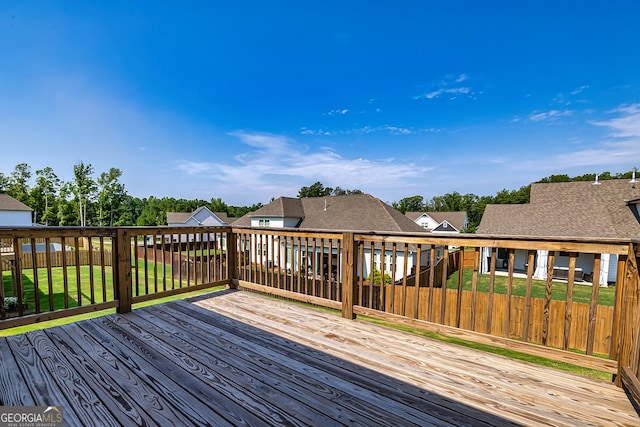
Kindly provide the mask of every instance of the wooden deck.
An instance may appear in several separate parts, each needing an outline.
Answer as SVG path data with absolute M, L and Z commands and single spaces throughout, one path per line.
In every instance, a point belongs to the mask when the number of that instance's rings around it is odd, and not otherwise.
M 216 425 L 390 425 L 557 425 L 640 425 L 640 419 L 622 390 L 610 384 L 467 349 L 358 321 L 350 321 L 333 314 L 240 291 L 226 291 L 197 298 L 138 309 L 126 315 L 111 315 L 42 331 L 0 339 L 0 405 L 63 405 L 66 425 Z

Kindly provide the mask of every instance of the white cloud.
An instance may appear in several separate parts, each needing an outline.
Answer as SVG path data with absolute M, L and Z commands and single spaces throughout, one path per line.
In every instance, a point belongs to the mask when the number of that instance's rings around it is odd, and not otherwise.
M 553 99 L 552 97 L 552 102 L 566 106 L 570 105 L 574 102 L 584 103 L 588 101 L 582 99 L 576 99 L 571 97 L 567 97 L 564 93 L 558 93 Z M 575 96 L 580 94 L 591 87 L 588 85 L 583 85 L 575 89 L 570 92 L 570 95 Z
M 301 134 L 304 135 L 325 136 L 331 136 L 336 134 L 338 132 L 321 129 L 315 130 L 304 127 L 301 130 Z
M 469 76 L 465 74 L 461 74 L 459 75 L 447 75 L 444 80 L 439 81 L 433 86 L 437 87 L 431 91 L 414 97 L 414 99 L 420 99 L 424 98 L 429 99 L 436 99 L 441 97 L 444 95 L 452 95 L 448 98 L 451 100 L 457 99 L 457 95 L 465 95 L 469 98 L 475 100 L 477 95 L 483 93 L 474 91 L 470 86 L 460 86 L 459 83 L 469 80 Z
M 310 129 L 306 127 L 301 128 L 300 135 L 323 136 L 345 135 L 358 134 L 385 133 L 393 135 L 411 135 L 429 133 L 438 133 L 443 131 L 443 129 L 437 128 L 418 128 L 418 129 L 399 126 L 388 125 L 376 126 L 367 126 L 369 125 L 358 128 L 338 131 L 323 129 Z
M 560 93 L 553 98 L 552 97 L 552 102 L 559 104 L 565 105 L 569 106 L 571 103 L 572 102 L 566 99 L 564 94 L 562 93 Z
M 640 104 L 625 105 L 611 111 L 609 112 L 619 114 L 619 117 L 604 121 L 592 122 L 592 124 L 609 128 L 611 131 L 611 136 L 618 138 L 627 138 L 640 139 Z
M 237 137 L 243 143 L 257 148 L 274 151 L 281 151 L 285 149 L 288 143 L 286 137 L 265 133 L 248 133 L 241 131 L 229 132 L 228 135 Z
M 571 116 L 574 112 L 571 110 L 566 110 L 562 111 L 558 110 L 552 110 L 544 112 L 539 111 L 535 111 L 527 117 L 528 119 L 535 122 L 546 121 L 554 121 L 562 117 Z
M 576 95 L 581 93 L 590 87 L 589 85 L 583 85 L 578 88 L 577 88 L 571 92 L 572 95 Z
M 183 160 L 176 165 L 176 169 L 183 174 L 207 182 L 209 187 L 218 189 L 217 193 L 225 200 L 235 200 L 241 194 L 243 199 L 264 201 L 264 197 L 277 197 L 281 195 L 294 196 L 301 187 L 318 180 L 327 185 L 373 192 L 382 189 L 393 189 L 410 187 L 417 184 L 431 168 L 413 163 L 400 161 L 393 158 L 383 159 L 347 158 L 325 147 L 313 151 L 284 136 L 269 135 L 269 140 L 277 140 L 278 144 L 269 144 L 259 147 L 254 144 L 248 144 L 250 148 L 237 155 L 229 162 L 210 162 Z M 235 132 L 231 135 L 238 137 L 242 142 L 260 140 L 265 136 L 261 133 Z M 384 195 L 373 194 L 380 197 Z
M 469 79 L 468 75 L 464 74 L 460 74 L 455 80 L 456 83 L 459 83 Z
M 471 88 L 467 87 L 459 87 L 457 88 L 442 88 L 431 92 L 424 95 L 425 98 L 430 99 L 438 98 L 442 95 L 447 94 L 468 94 L 472 93 Z
M 345 108 L 346 109 L 335 109 L 328 112 L 323 115 L 326 115 L 330 116 L 339 115 L 343 115 L 347 114 L 349 110 Z
M 562 152 L 549 157 L 539 158 L 517 163 L 519 167 L 532 170 L 541 170 L 551 173 L 558 170 L 565 170 L 577 168 L 591 167 L 594 171 L 600 169 L 612 169 L 640 159 L 640 103 L 622 106 L 609 112 L 618 116 L 610 119 L 591 123 L 593 125 L 609 129 L 609 134 L 599 141 L 592 141 L 589 147 L 582 149 Z M 576 147 L 575 143 L 571 146 Z M 581 141 L 580 145 L 584 145 Z
M 391 134 L 396 135 L 400 134 L 407 135 L 415 134 L 417 132 L 411 129 L 402 127 L 385 125 L 384 126 L 372 127 L 366 126 L 360 129 L 360 132 L 364 133 L 383 132 L 387 132 Z

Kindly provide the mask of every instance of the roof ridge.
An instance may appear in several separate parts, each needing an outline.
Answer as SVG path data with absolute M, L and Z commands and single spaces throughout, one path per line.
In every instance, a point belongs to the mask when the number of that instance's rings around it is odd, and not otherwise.
M 380 199 L 376 197 L 369 195 L 371 197 L 380 205 L 383 207 L 386 213 L 392 221 L 392 223 L 396 229 L 395 231 L 403 231 L 403 230 L 398 221 L 398 215 L 410 221 L 415 224 L 415 222 L 407 217 L 399 211 L 394 208 L 390 205 L 384 202 Z M 397 215 L 394 214 L 397 213 Z

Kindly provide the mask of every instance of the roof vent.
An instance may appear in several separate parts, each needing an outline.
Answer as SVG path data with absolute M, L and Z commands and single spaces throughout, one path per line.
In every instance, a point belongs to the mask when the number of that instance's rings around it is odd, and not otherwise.
M 324 203 L 324 207 L 323 211 L 327 211 L 327 201 L 325 198 Z
M 599 174 L 596 173 L 595 178 L 595 182 L 594 180 L 593 185 L 600 185 L 601 183 L 599 181 Z
M 629 183 L 634 184 L 638 182 L 636 179 L 636 176 L 637 168 L 635 167 L 634 166 L 632 174 L 632 178 L 629 182 Z

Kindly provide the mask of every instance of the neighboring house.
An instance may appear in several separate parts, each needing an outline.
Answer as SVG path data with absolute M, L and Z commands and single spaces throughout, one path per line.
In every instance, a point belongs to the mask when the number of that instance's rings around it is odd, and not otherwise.
M 391 206 L 370 195 L 359 194 L 353 195 L 333 196 L 301 199 L 281 197 L 253 212 L 247 214 L 234 222 L 232 226 L 242 226 L 323 230 L 372 232 L 425 232 L 422 228 Z M 269 253 L 270 241 L 264 244 L 263 252 L 267 254 L 268 261 L 288 270 L 296 270 L 301 266 L 295 265 L 298 250 L 306 254 L 301 257 L 308 268 L 314 263 L 306 255 L 308 248 L 298 246 L 283 248 L 281 253 L 286 253 L 286 259 L 282 260 L 274 259 L 276 255 Z M 391 251 L 385 251 L 384 257 L 381 256 L 381 250 L 378 246 L 374 251 L 374 269 L 382 272 L 383 262 L 385 274 L 391 271 Z M 331 265 L 338 265 L 339 259 L 337 248 L 334 249 L 332 254 L 316 252 L 325 259 L 317 259 L 315 265 L 326 265 L 330 254 L 332 258 Z M 371 274 L 370 269 L 371 252 L 368 246 L 365 250 L 364 272 L 357 272 L 367 278 Z M 402 277 L 403 255 L 399 254 L 396 264 L 395 278 Z M 417 264 L 415 250 L 409 250 L 408 267 L 411 271 Z M 423 257 L 421 264 L 428 261 L 428 255 Z M 428 250 L 422 253 L 428 254 Z
M 29 227 L 33 225 L 32 216 L 33 209 L 21 202 L 6 194 L 0 194 L 0 227 Z
M 177 212 L 167 212 L 167 223 L 169 227 L 187 227 L 210 226 L 224 226 L 228 225 L 229 219 L 226 213 L 213 213 L 206 206 L 201 206 L 191 213 Z M 210 241 L 221 240 L 222 248 L 226 247 L 223 236 L 211 234 L 195 234 L 183 235 L 175 234 L 171 236 L 164 236 L 164 243 L 182 243 L 194 241 Z M 156 236 L 156 242 L 149 241 L 150 244 L 155 244 L 160 237 Z
M 461 212 L 406 212 L 406 216 L 412 220 L 426 231 L 433 233 L 460 233 L 467 225 L 467 216 L 466 212 Z M 436 258 L 438 259 L 444 254 L 444 246 L 438 246 L 436 249 Z M 449 246 L 449 250 L 453 250 L 457 247 Z
M 466 227 L 468 222 L 466 212 L 407 212 L 406 216 L 424 229 L 431 232 L 449 232 L 460 233 Z
M 477 230 L 477 234 L 547 237 L 582 237 L 627 239 L 640 237 L 640 183 L 633 180 L 609 180 L 590 182 L 542 183 L 531 184 L 530 204 L 514 205 L 488 205 Z M 617 270 L 617 255 L 603 254 L 600 275 L 600 283 L 615 282 Z M 593 254 L 581 253 L 575 265 L 585 274 L 593 273 Z M 546 279 L 546 265 L 547 251 L 537 251 L 535 277 L 541 279 Z M 568 266 L 568 253 L 558 252 L 553 264 L 562 268 Z M 527 261 L 526 251 L 516 251 L 515 268 L 522 269 Z M 499 251 L 497 255 L 500 266 L 506 255 Z M 487 252 L 483 258 L 483 271 L 487 270 Z
M 174 212 L 167 212 L 167 220 L 168 226 L 223 226 L 228 225 L 228 218 L 226 213 L 213 213 L 206 206 L 201 206 L 192 213 Z

